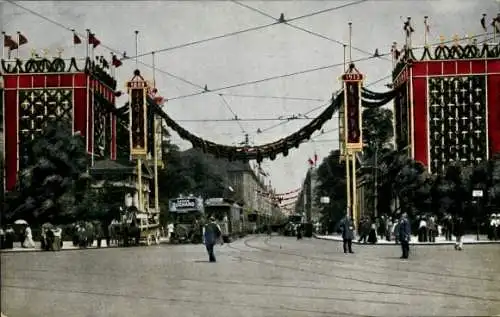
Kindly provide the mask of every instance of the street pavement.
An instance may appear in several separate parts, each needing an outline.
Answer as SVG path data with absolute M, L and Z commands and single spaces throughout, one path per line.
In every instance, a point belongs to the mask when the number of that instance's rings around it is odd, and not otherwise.
M 342 254 L 340 242 L 315 239 L 296 240 L 292 237 L 251 236 L 227 245 L 216 247 L 218 263 L 208 263 L 203 245 L 165 245 L 145 247 L 91 249 L 60 252 L 22 252 L 1 254 L 1 311 L 9 317 L 163 316 L 274 317 L 317 316 L 490 316 L 500 314 L 500 245 L 471 245 L 458 252 L 450 245 L 412 246 L 409 260 L 399 260 L 400 250 L 397 246 L 354 245 L 355 254 Z

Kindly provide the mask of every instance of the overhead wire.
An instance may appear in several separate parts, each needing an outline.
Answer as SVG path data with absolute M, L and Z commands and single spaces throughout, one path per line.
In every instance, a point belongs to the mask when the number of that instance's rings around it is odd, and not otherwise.
M 280 75 L 273 76 L 261 79 L 243 82 L 225 86 L 213 89 L 203 90 L 204 91 L 189 94 L 168 98 L 168 100 L 175 100 L 182 99 L 199 95 L 204 94 L 208 92 L 215 92 L 228 89 L 245 86 L 256 84 L 273 80 L 294 76 L 313 72 L 332 68 L 342 66 L 344 65 L 344 62 L 329 65 L 321 66 L 299 71 L 294 72 Z M 357 59 L 352 61 L 353 63 L 357 62 L 361 62 L 373 59 L 378 57 L 371 56 Z M 391 54 L 389 53 L 383 53 L 382 56 Z
M 331 38 L 319 33 L 290 23 L 292 21 L 287 19 L 282 20 L 278 19 L 267 13 L 261 10 L 246 4 L 240 2 L 235 0 L 230 0 L 234 3 L 238 5 L 246 8 L 250 10 L 258 13 L 286 25 L 295 29 L 309 34 L 329 41 L 343 46 L 348 46 L 348 44 L 338 40 Z M 369 52 L 365 50 L 352 46 L 351 48 L 364 54 L 373 55 L 373 52 Z M 390 61 L 392 60 L 384 57 L 380 58 Z
M 219 95 L 234 97 L 248 98 L 252 98 L 273 99 L 285 100 L 300 101 L 325 101 L 325 99 L 314 98 L 298 97 L 277 96 L 263 95 L 255 95 L 241 94 L 223 93 L 219 93 Z
M 191 46 L 207 42 L 224 38 L 245 33 L 249 32 L 263 29 L 275 25 L 280 24 L 280 22 L 276 21 L 275 22 L 263 25 L 253 27 L 232 32 L 227 33 L 220 35 L 207 38 L 169 47 L 161 49 L 154 50 L 155 53 L 160 53 Z M 337 10 L 354 5 L 356 5 L 367 1 L 369 0 L 360 0 L 341 5 L 330 8 L 317 11 L 290 19 L 288 21 L 293 21 L 306 18 L 317 15 Z M 153 51 L 130 56 L 129 58 L 133 59 L 139 57 L 150 55 Z
M 73 32 L 77 35 L 82 37 L 86 37 L 88 35 L 74 31 L 74 29 L 62 24 L 62 23 L 55 21 L 40 13 L 19 4 L 12 0 L 5 0 L 5 1 L 26 11 L 46 21 L 62 28 L 69 31 Z M 155 67 L 155 71 L 162 74 L 169 76 L 191 86 L 201 89 L 205 88 L 204 87 L 186 79 L 182 77 L 172 73 Z M 101 42 L 100 46 L 108 50 L 109 51 L 118 55 L 122 55 L 124 53 L 116 49 L 106 45 Z M 138 60 L 138 63 L 153 70 L 153 65 Z M 150 56 L 153 53 L 149 53 Z
M 234 118 L 233 120 L 237 121 L 239 126 L 240 126 L 241 130 L 244 133 L 242 134 L 247 134 L 247 133 L 244 128 L 242 124 L 241 125 L 241 120 L 239 120 L 237 115 L 229 104 L 223 96 L 219 94 L 219 95 L 227 109 L 233 114 Z

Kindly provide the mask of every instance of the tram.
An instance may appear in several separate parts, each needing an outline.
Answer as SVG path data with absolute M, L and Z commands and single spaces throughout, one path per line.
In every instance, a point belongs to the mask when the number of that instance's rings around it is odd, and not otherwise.
M 173 219 L 174 223 L 174 231 L 170 241 L 173 243 L 202 243 L 202 229 L 205 222 L 205 215 L 203 199 L 199 197 L 192 197 L 194 196 L 185 197 L 181 197 L 169 200 L 169 212 Z
M 304 216 L 300 214 L 294 214 L 288 216 L 288 220 L 283 232 L 285 236 L 294 236 L 297 234 L 297 230 L 300 225 L 304 222 Z
M 206 215 L 209 217 L 213 216 L 221 228 L 223 241 L 228 243 L 240 237 L 244 236 L 246 224 L 244 218 L 242 206 L 234 202 L 234 201 L 222 198 L 209 198 L 205 200 L 204 207 Z

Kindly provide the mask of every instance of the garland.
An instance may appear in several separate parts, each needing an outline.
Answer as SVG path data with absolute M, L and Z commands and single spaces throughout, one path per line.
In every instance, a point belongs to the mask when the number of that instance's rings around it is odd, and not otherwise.
M 181 138 L 190 142 L 194 148 L 201 148 L 203 152 L 211 154 L 218 158 L 222 157 L 226 158 L 230 161 L 239 160 L 247 161 L 248 160 L 255 160 L 259 163 L 266 158 L 274 160 L 278 154 L 288 155 L 290 149 L 294 147 L 298 148 L 302 142 L 309 139 L 314 132 L 321 129 L 325 122 L 331 119 L 334 113 L 338 111 L 343 99 L 343 93 L 339 93 L 336 97 L 332 99 L 330 106 L 326 109 L 316 118 L 298 131 L 284 138 L 274 142 L 258 146 L 239 147 L 222 145 L 202 139 L 186 130 L 177 123 L 155 103 L 151 102 L 149 104 L 153 109 L 153 113 L 159 115 L 171 129 L 175 131 Z

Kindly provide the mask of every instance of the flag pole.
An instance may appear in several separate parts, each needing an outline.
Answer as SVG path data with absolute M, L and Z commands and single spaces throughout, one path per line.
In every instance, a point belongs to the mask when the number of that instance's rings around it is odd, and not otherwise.
M 135 32 L 135 57 L 136 69 L 138 69 L 138 37 L 139 31 L 137 30 L 133 31 Z
M 424 44 L 427 49 L 428 46 L 428 16 L 425 16 L 424 19 Z
M 352 62 L 352 22 L 350 22 L 348 23 L 349 27 L 349 64 L 353 63 Z
M 20 36 L 21 32 L 19 31 L 18 30 L 16 34 L 17 38 L 17 46 L 18 46 L 16 50 L 16 60 L 19 59 L 20 42 Z
M 87 34 L 85 42 L 86 44 L 86 54 L 85 59 L 86 61 L 89 57 L 89 43 L 90 33 L 90 29 L 86 29 Z
M 75 29 L 71 29 L 72 33 L 72 39 L 73 45 L 72 47 L 73 51 L 72 53 L 74 54 L 72 54 L 75 59 L 77 59 L 76 54 L 76 44 L 74 39 L 75 33 Z
M 156 72 L 155 67 L 156 69 L 155 64 L 155 53 L 154 51 L 150 54 L 152 54 L 152 68 L 153 84 L 154 88 L 156 88 L 156 78 L 155 74 Z
M 3 38 L 2 47 L 2 59 L 5 59 L 5 46 L 6 36 L 6 32 L 4 32 L 2 31 Z

